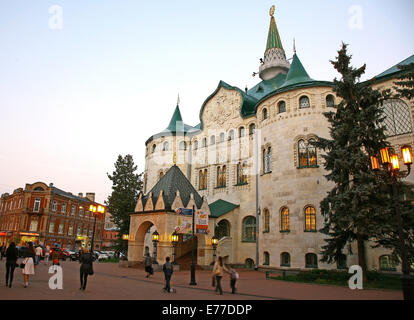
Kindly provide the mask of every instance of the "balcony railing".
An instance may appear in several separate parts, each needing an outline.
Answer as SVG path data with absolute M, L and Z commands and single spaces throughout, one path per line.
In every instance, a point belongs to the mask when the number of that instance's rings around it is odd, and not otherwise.
M 44 208 L 39 208 L 39 210 L 35 211 L 34 208 L 26 208 L 26 213 L 32 214 L 36 214 L 40 215 L 44 214 L 44 210 L 45 212 Z

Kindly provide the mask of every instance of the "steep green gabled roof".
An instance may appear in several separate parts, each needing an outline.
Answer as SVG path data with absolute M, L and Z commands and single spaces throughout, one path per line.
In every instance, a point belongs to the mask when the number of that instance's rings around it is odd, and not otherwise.
M 398 67 L 400 65 L 407 65 L 411 63 L 414 63 L 414 55 L 411 56 L 397 64 L 378 75 L 374 77 L 374 80 L 384 80 L 388 78 L 401 71 Z
M 177 189 L 179 191 L 184 207 L 186 207 L 190 200 L 190 194 L 193 194 L 195 203 L 199 209 L 202 205 L 203 199 L 182 172 L 177 165 L 173 165 L 168 171 L 142 199 L 143 207 L 144 207 L 149 198 L 149 195 L 152 191 L 152 200 L 154 207 L 160 195 L 160 191 L 163 190 L 163 198 L 166 210 L 170 210 L 176 196 Z
M 177 105 L 173 115 L 167 128 L 170 132 L 178 132 L 176 131 L 183 132 L 184 130 L 184 125 L 179 107 L 178 105 Z
M 210 217 L 217 218 L 233 210 L 238 207 L 240 206 L 221 199 L 218 200 L 210 204 L 209 205 L 210 213 L 211 213 Z
M 291 86 L 303 83 L 315 81 L 316 80 L 311 79 L 306 71 L 297 55 L 295 53 L 288 73 L 285 81 L 281 87 L 282 88 Z
M 271 19 L 268 36 L 267 42 L 266 51 L 273 48 L 278 48 L 283 50 L 282 44 L 278 30 L 275 20 L 275 19 L 272 15 Z

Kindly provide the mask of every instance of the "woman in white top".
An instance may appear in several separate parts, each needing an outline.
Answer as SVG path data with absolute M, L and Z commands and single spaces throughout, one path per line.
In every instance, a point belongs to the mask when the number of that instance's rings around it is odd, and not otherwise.
M 24 285 L 25 289 L 28 286 L 29 282 L 29 275 L 33 275 L 35 274 L 34 269 L 34 265 L 35 251 L 32 243 L 29 243 L 29 246 L 26 251 L 24 260 L 22 262 L 24 265 L 22 272 L 24 276 Z
M 213 268 L 213 276 L 215 277 L 216 281 L 216 287 L 215 292 L 219 291 L 219 294 L 222 295 L 223 293 L 223 291 L 221 287 L 221 280 L 224 274 L 224 271 L 228 272 L 228 269 L 225 267 L 221 256 L 220 256 L 216 262 Z

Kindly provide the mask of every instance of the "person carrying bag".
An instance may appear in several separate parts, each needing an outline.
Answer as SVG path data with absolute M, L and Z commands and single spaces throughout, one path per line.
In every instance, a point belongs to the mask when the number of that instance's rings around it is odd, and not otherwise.
M 85 249 L 83 253 L 79 258 L 79 263 L 81 264 L 80 269 L 80 290 L 85 290 L 86 288 L 88 275 L 92 275 L 94 274 L 93 267 L 93 256 L 90 254 L 88 249 Z

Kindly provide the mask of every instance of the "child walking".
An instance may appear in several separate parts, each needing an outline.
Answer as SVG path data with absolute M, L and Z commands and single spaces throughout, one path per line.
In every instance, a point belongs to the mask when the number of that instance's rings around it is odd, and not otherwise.
M 230 285 L 232 290 L 232 294 L 235 294 L 236 292 L 236 282 L 239 277 L 239 275 L 235 269 L 234 269 L 233 265 L 230 265 L 228 273 L 229 273 L 230 277 Z

